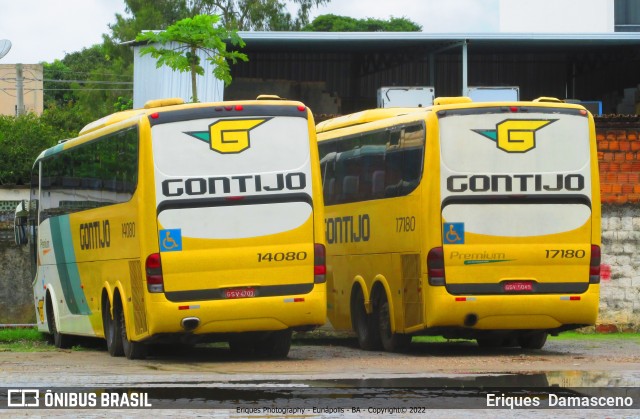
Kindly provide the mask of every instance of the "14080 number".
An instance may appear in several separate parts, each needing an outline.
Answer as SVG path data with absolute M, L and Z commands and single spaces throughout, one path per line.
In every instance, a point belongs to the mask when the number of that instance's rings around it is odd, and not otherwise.
M 257 253 L 258 258 L 258 262 L 271 262 L 294 261 L 299 261 L 307 259 L 307 252 L 302 251 L 300 252 L 282 252 L 270 253 L 272 252 L 264 253 Z

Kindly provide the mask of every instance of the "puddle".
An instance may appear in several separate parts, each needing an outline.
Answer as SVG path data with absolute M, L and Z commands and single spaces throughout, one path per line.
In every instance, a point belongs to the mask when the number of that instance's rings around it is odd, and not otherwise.
M 294 409 L 329 409 L 333 408 L 348 409 L 356 408 L 367 409 L 383 408 L 390 409 L 406 409 L 412 406 L 431 409 L 462 408 L 487 408 L 488 393 L 495 398 L 503 397 L 518 399 L 537 397 L 543 404 L 551 398 L 614 397 L 631 397 L 636 409 L 640 400 L 640 373 L 633 373 L 628 376 L 617 376 L 610 372 L 565 371 L 560 372 L 521 374 L 463 375 L 436 377 L 400 377 L 357 379 L 285 380 L 207 382 L 155 383 L 150 387 L 142 382 L 139 387 L 129 389 L 113 388 L 104 391 L 146 392 L 154 408 L 218 409 L 257 408 L 267 414 L 271 408 Z

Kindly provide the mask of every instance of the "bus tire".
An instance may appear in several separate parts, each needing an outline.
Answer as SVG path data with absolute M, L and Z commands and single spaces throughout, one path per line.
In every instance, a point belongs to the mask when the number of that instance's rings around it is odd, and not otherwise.
M 360 287 L 356 286 L 352 293 L 350 306 L 352 327 L 357 336 L 360 348 L 367 350 L 377 350 L 381 348 L 381 343 L 377 323 L 373 314 L 367 314 L 364 305 L 364 297 Z
M 114 314 L 116 318 L 115 321 L 120 325 L 119 329 L 120 329 L 123 352 L 127 359 L 133 360 L 136 359 L 145 359 L 147 355 L 147 346 L 143 343 L 129 340 L 127 336 L 126 322 L 121 304 L 116 304 Z
M 276 359 L 283 359 L 287 357 L 290 350 L 292 335 L 292 330 L 286 328 L 285 330 L 275 331 L 269 334 L 267 338 L 260 342 L 256 347 L 256 354 L 260 356 Z
M 503 347 L 504 339 L 503 337 L 483 337 L 481 338 L 476 338 L 477 343 L 479 347 L 486 348 L 498 348 Z
M 521 348 L 526 349 L 542 349 L 546 342 L 548 336 L 548 332 L 532 332 L 528 333 L 524 333 L 518 337 L 518 342 Z
M 388 300 L 385 291 L 378 293 L 376 306 L 380 339 L 384 350 L 388 352 L 403 352 L 407 350 L 411 342 L 411 335 L 392 333 L 391 330 L 391 318 Z
M 111 315 L 111 306 L 108 298 L 103 300 L 103 313 L 102 311 L 104 333 L 108 352 L 113 357 L 123 356 L 124 352 L 121 337 L 120 326 Z M 114 317 L 116 317 L 115 312 Z
M 252 339 L 240 336 L 240 337 L 231 338 L 228 342 L 229 348 L 232 354 L 239 357 L 250 357 L 255 355 L 257 343 L 256 343 L 255 339 Z
M 71 348 L 73 345 L 73 340 L 72 336 L 64 334 L 59 332 L 56 325 L 55 316 L 53 308 L 51 297 L 47 297 L 47 316 L 48 326 L 51 337 L 52 342 L 56 348 L 65 349 Z

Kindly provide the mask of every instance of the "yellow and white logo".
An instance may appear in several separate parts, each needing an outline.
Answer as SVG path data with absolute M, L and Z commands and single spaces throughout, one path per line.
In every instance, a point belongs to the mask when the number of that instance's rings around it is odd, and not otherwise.
M 208 131 L 199 131 L 185 132 L 189 135 L 210 144 L 210 148 L 215 151 L 224 154 L 236 154 L 250 148 L 250 131 L 272 118 L 255 118 L 253 119 L 222 119 L 217 121 L 210 125 Z
M 512 119 L 506 120 L 496 124 L 496 130 L 489 130 L 475 129 L 474 131 L 496 142 L 497 148 L 509 153 L 524 153 L 536 147 L 536 132 L 542 128 L 556 121 L 556 119 L 543 120 L 539 119 L 535 120 Z

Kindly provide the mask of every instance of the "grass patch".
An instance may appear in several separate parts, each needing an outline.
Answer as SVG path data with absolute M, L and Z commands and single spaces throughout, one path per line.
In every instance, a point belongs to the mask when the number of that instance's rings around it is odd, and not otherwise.
M 550 339 L 565 340 L 621 340 L 640 341 L 640 333 L 588 333 L 582 332 L 570 331 L 561 333 L 557 336 L 549 336 Z M 449 339 L 439 336 L 413 336 L 413 342 L 434 343 L 440 343 L 460 341 L 464 341 L 469 339 Z
M 625 333 L 621 332 L 611 333 L 589 333 L 574 331 L 560 333 L 557 337 L 549 336 L 553 339 L 592 340 L 640 340 L 640 333 Z
M 441 336 L 414 336 L 412 340 L 413 342 L 426 343 L 445 343 L 450 342 L 469 341 L 469 339 L 448 339 Z
M 0 329 L 0 352 L 38 352 L 55 350 L 55 348 L 47 342 L 46 336 L 40 332 L 35 328 L 8 328 L 4 329 Z
M 46 341 L 45 335 L 40 332 L 35 328 L 6 328 L 4 329 L 0 329 L 0 343 L 5 344 L 9 343 L 24 342 L 31 342 Z

